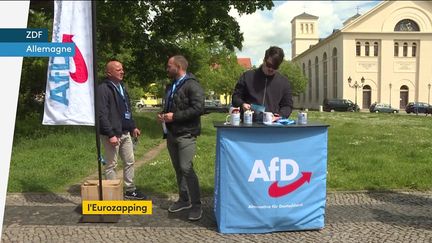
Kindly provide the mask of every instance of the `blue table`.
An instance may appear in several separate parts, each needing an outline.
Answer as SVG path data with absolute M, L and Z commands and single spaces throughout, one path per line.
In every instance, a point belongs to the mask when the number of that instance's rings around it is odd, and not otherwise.
M 326 197 L 327 147 L 328 126 L 321 124 L 275 126 L 269 126 L 257 124 L 250 125 L 232 126 L 221 123 L 214 123 L 217 131 L 215 174 L 214 209 L 219 232 L 224 233 L 263 233 L 277 231 L 286 231 L 320 229 L 324 227 L 324 220 Z

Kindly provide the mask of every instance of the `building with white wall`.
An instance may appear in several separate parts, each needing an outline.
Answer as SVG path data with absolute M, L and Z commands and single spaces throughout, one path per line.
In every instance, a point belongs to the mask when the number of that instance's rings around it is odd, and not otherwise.
M 322 39 L 318 39 L 318 17 L 304 13 L 297 16 L 291 21 L 292 27 L 292 61 L 298 63 L 309 80 L 306 91 L 294 100 L 295 106 L 301 108 L 318 109 L 325 98 L 342 98 L 349 99 L 355 102 L 355 97 L 360 108 L 366 109 L 374 102 L 388 103 L 403 110 L 408 102 L 417 101 L 431 103 L 432 65 L 432 1 L 384 1 L 363 15 L 358 14 L 345 21 L 343 27 L 339 30 L 335 30 L 329 37 Z M 357 80 L 358 88 L 351 87 Z M 351 84 L 347 81 L 351 78 Z

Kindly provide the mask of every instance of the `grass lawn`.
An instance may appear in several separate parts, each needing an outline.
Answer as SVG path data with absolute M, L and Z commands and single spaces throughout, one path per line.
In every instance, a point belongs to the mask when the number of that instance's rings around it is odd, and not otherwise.
M 78 126 L 45 126 L 41 124 L 41 117 L 32 116 L 16 122 L 11 162 L 10 167 L 8 187 L 8 192 L 64 192 L 65 188 L 80 181 L 97 170 L 97 159 L 95 131 L 94 127 Z M 142 129 L 142 133 L 135 153 L 137 158 L 142 157 L 145 152 L 157 145 L 162 141 L 162 136 L 161 129 L 155 121 L 155 113 L 137 113 L 134 117 L 138 127 Z M 103 154 L 103 145 L 101 145 L 102 149 Z
M 432 132 L 432 118 L 430 117 L 401 114 L 349 113 L 330 113 L 308 112 L 308 121 L 315 121 L 330 125 L 329 129 L 328 156 L 328 173 L 327 182 L 328 190 L 378 190 L 401 189 L 432 190 L 432 182 L 430 178 L 432 174 L 432 142 L 431 138 Z M 215 140 L 216 130 L 213 126 L 213 121 L 221 121 L 225 120 L 225 114 L 213 113 L 202 117 L 202 134 L 198 140 L 198 150 L 194 164 L 199 177 L 203 193 L 209 195 L 213 193 L 214 180 Z M 160 156 L 137 171 L 137 184 L 142 186 L 145 191 L 160 194 L 176 192 L 175 176 L 166 149 Z M 293 112 L 294 118 L 298 112 Z
M 308 120 L 329 124 L 328 161 L 328 173 L 327 182 L 328 190 L 378 190 L 399 189 L 432 190 L 432 149 L 432 125 L 432 117 L 398 114 L 352 113 L 330 113 L 308 112 Z M 11 163 L 8 192 L 41 191 L 63 192 L 67 186 L 75 183 L 97 170 L 94 128 L 78 126 L 40 126 L 41 118 L 31 117 L 25 120 L 17 122 Z M 199 177 L 203 194 L 209 195 L 213 194 L 216 131 L 212 121 L 223 121 L 226 114 L 213 113 L 202 116 L 202 134 L 198 139 L 197 152 L 194 165 Z M 136 170 L 136 184 L 147 193 L 163 195 L 177 192 L 173 169 L 166 148 L 158 157 Z M 137 113 L 135 118 L 143 133 L 136 151 L 136 158 L 140 159 L 146 151 L 162 142 L 160 125 L 155 120 L 155 113 Z M 292 118 L 298 113 L 294 112 Z

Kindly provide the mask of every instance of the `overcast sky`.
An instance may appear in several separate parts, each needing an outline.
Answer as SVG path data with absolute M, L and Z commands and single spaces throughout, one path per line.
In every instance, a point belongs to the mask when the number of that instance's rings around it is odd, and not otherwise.
M 278 46 L 284 49 L 285 55 L 285 59 L 291 59 L 291 20 L 296 16 L 304 12 L 318 17 L 319 38 L 324 38 L 331 34 L 333 30 L 341 28 L 344 21 L 358 12 L 362 15 L 377 5 L 381 1 L 274 1 L 274 7 L 269 11 L 258 11 L 251 15 L 245 15 L 239 16 L 236 10 L 233 10 L 229 13 L 236 18 L 243 33 L 244 38 L 242 51 L 236 51 L 238 57 L 250 57 L 252 60 L 252 64 L 257 66 L 261 64 L 265 51 L 269 46 L 274 45 Z

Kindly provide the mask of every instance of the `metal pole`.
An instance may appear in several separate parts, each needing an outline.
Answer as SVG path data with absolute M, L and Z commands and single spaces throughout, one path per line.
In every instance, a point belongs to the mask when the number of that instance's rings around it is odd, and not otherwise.
M 392 85 L 390 82 L 389 86 L 390 90 L 390 93 L 389 98 L 390 96 L 389 100 L 389 104 L 391 107 L 391 99 L 392 101 L 391 97 L 392 89 L 391 91 L 392 87 Z
M 430 104 L 430 94 L 431 84 L 428 84 L 428 104 Z
M 355 86 L 355 110 L 357 107 L 357 87 L 358 89 L 357 84 L 355 84 L 354 88 Z
M 97 66 L 96 35 L 96 1 L 92 1 L 92 38 L 93 60 L 93 68 L 94 90 L 94 99 L 95 109 L 94 107 L 95 115 L 95 126 L 96 142 L 97 154 L 99 185 L 98 190 L 99 188 L 99 200 L 103 201 L 102 178 L 102 171 L 101 164 L 102 162 L 101 149 L 99 131 L 98 107 L 97 90 Z

